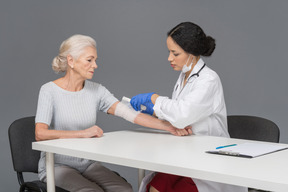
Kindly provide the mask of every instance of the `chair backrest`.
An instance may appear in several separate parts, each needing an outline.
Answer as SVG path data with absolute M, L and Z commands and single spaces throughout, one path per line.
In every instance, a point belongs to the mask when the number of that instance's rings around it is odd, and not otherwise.
M 251 140 L 263 141 L 272 142 L 279 142 L 280 132 L 278 126 L 273 122 L 267 119 L 259 117 L 251 116 L 229 116 L 227 117 L 228 127 L 228 131 L 230 135 L 231 138 L 235 138 Z
M 35 140 L 35 116 L 30 116 L 32 117 L 27 117 L 19 119 L 13 122 L 10 126 L 8 132 L 12 157 L 13 165 L 15 171 L 18 172 L 29 172 L 38 173 L 38 163 L 40 156 L 40 152 L 38 151 L 32 150 L 32 144 Z

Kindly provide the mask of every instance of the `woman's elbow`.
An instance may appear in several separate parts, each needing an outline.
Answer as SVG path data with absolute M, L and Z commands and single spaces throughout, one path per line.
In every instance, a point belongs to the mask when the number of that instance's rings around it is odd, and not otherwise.
M 42 136 L 41 135 L 41 131 L 40 131 L 36 129 L 35 132 L 35 139 L 36 141 L 40 141 L 44 140 Z
M 46 130 L 48 130 L 48 126 L 43 124 L 36 124 L 35 129 L 35 140 L 38 141 L 46 140 Z

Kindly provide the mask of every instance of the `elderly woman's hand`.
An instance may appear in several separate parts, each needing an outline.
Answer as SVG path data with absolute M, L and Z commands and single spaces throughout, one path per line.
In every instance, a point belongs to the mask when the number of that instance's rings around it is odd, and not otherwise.
M 181 136 L 192 135 L 192 126 L 188 126 L 182 129 L 177 128 L 172 125 L 172 124 L 167 121 L 163 121 L 163 123 L 169 128 L 165 129 L 172 134 L 176 136 Z
M 176 127 L 171 127 L 170 131 L 169 132 L 174 135 L 177 136 L 181 136 L 192 135 L 192 128 L 193 127 L 189 126 L 183 129 L 175 128 Z
M 96 125 L 95 125 L 91 127 L 85 130 L 84 130 L 86 134 L 85 135 L 86 138 L 97 137 L 101 137 L 103 134 L 103 130 L 99 127 Z

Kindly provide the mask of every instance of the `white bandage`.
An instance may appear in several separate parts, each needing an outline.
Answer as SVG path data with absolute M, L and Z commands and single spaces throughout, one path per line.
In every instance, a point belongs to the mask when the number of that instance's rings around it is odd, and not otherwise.
M 115 110 L 115 116 L 117 116 L 121 117 L 126 120 L 132 123 L 134 123 L 134 121 L 136 117 L 140 112 L 135 111 L 131 105 L 129 104 L 131 103 L 124 102 L 122 101 L 118 103 Z

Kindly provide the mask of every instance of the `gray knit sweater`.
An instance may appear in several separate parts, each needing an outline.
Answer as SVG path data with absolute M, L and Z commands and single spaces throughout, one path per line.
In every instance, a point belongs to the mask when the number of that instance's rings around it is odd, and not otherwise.
M 40 90 L 35 121 L 37 123 L 44 123 L 48 125 L 49 129 L 62 130 L 82 130 L 90 127 L 96 124 L 96 117 L 99 110 L 106 113 L 109 108 L 118 100 L 102 85 L 91 81 L 86 81 L 83 89 L 77 92 L 66 91 L 58 86 L 53 82 L 49 82 L 43 85 Z M 67 165 L 76 169 L 82 172 L 92 163 L 92 161 L 80 158 L 55 154 L 54 158 L 55 166 Z M 45 160 L 45 153 L 42 151 L 38 169 L 40 181 L 44 179 L 46 175 Z

